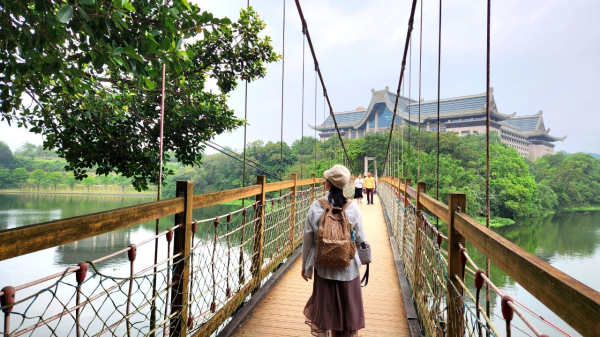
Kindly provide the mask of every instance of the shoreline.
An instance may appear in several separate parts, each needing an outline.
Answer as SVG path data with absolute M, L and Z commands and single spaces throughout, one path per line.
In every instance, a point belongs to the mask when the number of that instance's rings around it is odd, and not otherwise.
M 113 192 L 115 191 L 105 192 L 106 193 L 96 191 L 92 192 L 85 192 L 61 191 L 24 191 L 4 190 L 0 190 L 0 194 L 41 194 L 39 195 L 45 194 L 72 195 L 79 195 L 102 196 L 125 196 L 148 197 L 155 197 L 157 193 L 141 192 Z

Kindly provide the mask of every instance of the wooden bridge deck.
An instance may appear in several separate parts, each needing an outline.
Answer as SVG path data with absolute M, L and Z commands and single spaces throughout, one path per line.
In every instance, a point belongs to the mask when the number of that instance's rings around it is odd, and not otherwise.
M 381 204 L 378 197 L 374 197 L 374 205 L 359 204 L 362 213 L 366 236 L 372 246 L 374 263 L 370 267 L 370 281 L 367 287 L 363 288 L 363 300 L 365 312 L 366 328 L 359 331 L 359 336 L 410 336 L 400 285 L 398 279 L 391 246 Z M 306 282 L 301 278 L 301 259 L 298 259 L 281 279 L 258 305 L 240 327 L 235 336 L 310 336 L 310 329 L 304 322 L 303 309 L 312 291 L 312 281 Z

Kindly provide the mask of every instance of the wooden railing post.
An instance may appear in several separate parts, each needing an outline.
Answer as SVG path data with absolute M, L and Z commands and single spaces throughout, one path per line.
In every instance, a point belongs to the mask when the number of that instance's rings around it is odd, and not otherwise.
M 297 179 L 297 174 L 292 172 L 291 178 L 294 182 L 293 187 L 291 187 L 291 194 L 290 217 L 290 230 L 289 228 L 290 254 L 294 249 L 295 238 L 296 216 L 296 209 Z
M 312 181 L 313 179 L 312 187 L 311 204 L 315 201 L 316 193 L 315 194 L 316 182 L 316 174 L 312 173 L 311 176 Z
M 417 182 L 416 217 L 415 239 L 414 244 L 414 264 L 413 279 L 415 283 L 414 287 L 417 294 L 421 293 L 419 287 L 421 286 L 421 282 L 418 270 L 423 267 L 421 264 L 421 249 L 422 251 L 421 243 L 422 239 L 421 236 L 421 232 L 418 230 L 420 225 L 422 227 L 422 221 L 419 221 L 421 212 L 427 209 L 422 205 L 421 200 L 421 194 L 426 192 L 426 182 Z
M 176 214 L 174 224 L 180 226 L 174 231 L 173 250 L 174 255 L 181 254 L 173 260 L 173 275 L 171 293 L 171 314 L 178 312 L 181 314 L 173 316 L 170 321 L 169 335 L 179 337 L 187 335 L 188 304 L 189 294 L 190 272 L 190 255 L 192 232 L 193 190 L 193 181 L 178 181 L 176 185 L 176 197 L 183 197 L 185 201 L 183 212 Z
M 253 249 L 251 270 L 253 279 L 252 281 L 256 284 L 255 291 L 260 288 L 260 276 L 263 263 L 264 245 L 264 227 L 265 215 L 266 199 L 265 194 L 266 176 L 262 175 L 257 175 L 257 184 L 261 186 L 261 192 L 256 195 L 256 201 L 258 205 L 256 214 L 257 220 L 254 227 L 254 245 Z
M 409 200 L 410 196 L 407 191 L 411 183 L 411 179 L 404 179 L 404 191 L 405 207 L 408 207 L 409 203 Z
M 463 326 L 463 321 L 462 302 L 457 295 L 462 295 L 463 291 L 461 285 L 454 277 L 458 277 L 464 280 L 462 274 L 462 265 L 460 259 L 460 249 L 459 244 L 465 246 L 465 238 L 459 232 L 455 230 L 455 213 L 466 212 L 466 195 L 461 193 L 451 193 L 449 196 L 448 218 L 450 219 L 448 226 L 448 276 L 452 282 L 448 284 L 448 297 L 447 301 L 448 319 L 448 336 L 453 337 L 458 336 L 462 336 L 464 331 Z M 460 293 L 456 294 L 451 284 Z

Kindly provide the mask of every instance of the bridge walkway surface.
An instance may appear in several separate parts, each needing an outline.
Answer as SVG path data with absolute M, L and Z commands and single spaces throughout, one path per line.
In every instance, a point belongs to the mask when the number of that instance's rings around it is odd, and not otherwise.
M 359 331 L 359 336 L 410 336 L 402 294 L 382 207 L 378 197 L 374 197 L 374 205 L 359 204 L 362 213 L 366 236 L 372 247 L 373 262 L 370 267 L 370 280 L 368 286 L 363 288 L 363 300 L 365 312 L 366 328 Z M 302 258 L 298 258 L 280 280 L 250 314 L 241 325 L 235 336 L 310 336 L 310 327 L 304 323 L 303 309 L 312 291 L 312 280 L 305 282 L 301 277 Z M 361 277 L 364 272 L 365 266 L 361 272 Z

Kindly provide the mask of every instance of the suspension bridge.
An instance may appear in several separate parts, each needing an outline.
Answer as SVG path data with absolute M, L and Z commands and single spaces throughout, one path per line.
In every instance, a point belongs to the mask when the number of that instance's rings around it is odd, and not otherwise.
M 92 261 L 75 261 L 64 271 L 32 280 L 23 284 L 1 284 L 0 295 L 4 336 L 262 336 L 266 335 L 305 336 L 311 331 L 305 324 L 302 309 L 311 292 L 311 284 L 301 280 L 299 254 L 306 214 L 311 204 L 325 193 L 319 171 L 306 177 L 303 171 L 284 180 L 282 172 L 271 172 L 257 163 L 211 142 L 207 145 L 265 173 L 257 176 L 255 185 L 244 182 L 242 188 L 194 195 L 192 181 L 177 181 L 176 197 L 135 206 L 0 231 L 0 261 L 21 258 L 27 254 L 102 235 L 149 221 L 174 216 L 173 226 L 152 236 Z M 516 334 L 544 336 L 539 326 L 550 327 L 555 335 L 568 335 L 561 327 L 534 313 L 524 302 L 510 296 L 490 279 L 489 263 L 493 263 L 582 336 L 600 336 L 600 294 L 517 246 L 489 229 L 489 165 L 486 169 L 487 185 L 487 224 L 481 224 L 465 213 L 468 201 L 464 194 L 449 194 L 448 205 L 439 201 L 439 170 L 435 187 L 419 181 L 419 172 L 405 171 L 403 141 L 394 132 L 396 113 L 392 121 L 382 175 L 378 181 L 375 205 L 361 205 L 367 237 L 374 247 L 371 280 L 363 290 L 367 327 L 359 333 L 366 336 L 495 336 Z M 337 132 L 339 157 L 332 159 L 358 173 L 349 157 L 339 130 L 300 3 L 295 2 L 302 23 L 302 33 L 309 47 L 321 87 Z M 194 210 L 242 199 L 242 207 L 209 219 L 194 219 Z M 395 105 L 398 106 L 417 5 L 413 0 Z M 116 274 L 99 267 L 101 263 L 123 257 L 129 262 L 127 275 Z M 467 249 L 467 242 L 487 258 L 486 265 L 477 265 Z M 501 317 L 492 317 L 490 306 L 496 297 L 500 299 Z M 138 255 L 154 252 L 154 263 L 146 264 Z M 490 6 L 488 1 L 488 96 L 489 100 L 489 36 Z M 351 195 L 354 186 L 350 183 L 344 193 Z M 489 109 L 487 160 L 489 164 Z M 285 4 L 284 0 L 283 30 L 285 34 Z M 281 135 L 284 131 L 282 104 Z M 441 42 L 441 4 L 440 0 L 440 38 Z M 274 180 L 268 183 L 266 174 Z

